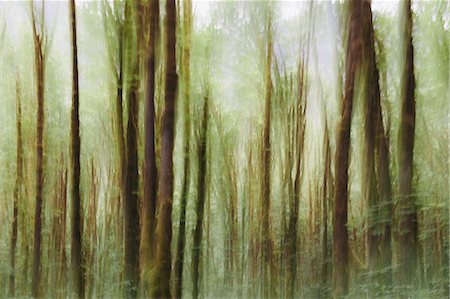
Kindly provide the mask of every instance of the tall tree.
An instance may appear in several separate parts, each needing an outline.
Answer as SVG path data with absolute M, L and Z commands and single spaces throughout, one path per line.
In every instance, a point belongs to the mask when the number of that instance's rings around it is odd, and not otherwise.
M 295 108 L 293 129 L 293 142 L 295 149 L 291 151 L 295 154 L 292 168 L 295 169 L 295 176 L 291 183 L 291 188 L 293 188 L 291 196 L 292 197 L 290 211 L 287 235 L 288 233 L 288 257 L 289 261 L 286 266 L 286 276 L 287 298 L 295 298 L 295 290 L 297 271 L 297 253 L 298 227 L 300 200 L 300 196 L 302 180 L 303 155 L 304 149 L 304 143 L 306 120 L 305 116 L 306 114 L 307 103 L 305 99 L 306 92 L 305 65 L 304 61 L 301 61 L 299 68 L 299 74 L 297 102 Z M 291 170 L 287 178 L 291 179 Z
M 362 201 L 367 205 L 367 258 L 369 270 L 376 270 L 376 265 L 379 259 L 378 248 L 380 240 L 376 225 L 378 213 L 379 201 L 376 187 L 377 183 L 375 175 L 375 143 L 376 121 L 376 115 L 375 86 L 379 82 L 374 82 L 375 78 L 374 70 L 375 59 L 373 45 L 372 15 L 369 1 L 363 1 L 361 19 L 363 27 L 362 31 L 363 44 L 362 59 L 361 64 L 363 68 L 362 71 L 364 74 L 365 82 L 363 82 L 364 88 L 364 98 L 363 102 L 364 108 L 364 134 L 363 157 L 364 161 L 362 164 L 363 173 L 362 178 Z
M 333 262 L 334 274 L 333 278 L 334 286 L 334 296 L 339 297 L 346 294 L 348 290 L 348 272 L 349 250 L 347 224 L 348 200 L 348 175 L 351 119 L 355 80 L 362 50 L 361 31 L 361 1 L 352 0 L 348 2 L 349 10 L 349 15 L 348 40 L 346 57 L 345 84 L 344 97 L 340 109 L 340 121 L 337 133 L 335 165 L 335 184 L 333 214 Z
M 391 240 L 390 217 L 392 211 L 391 196 L 391 185 L 389 167 L 389 152 L 386 134 L 384 129 L 381 105 L 379 78 L 379 70 L 376 62 L 375 45 L 375 35 L 373 26 L 371 5 L 369 1 L 364 1 L 362 10 L 364 45 L 363 56 L 365 68 L 365 102 L 366 108 L 365 112 L 366 158 L 366 163 L 365 168 L 367 172 L 365 177 L 366 189 L 366 199 L 369 207 L 368 240 L 368 262 L 369 270 L 374 271 L 377 275 L 383 273 L 381 281 L 383 285 L 390 285 L 391 278 Z M 377 170 L 375 180 L 374 166 Z M 383 219 L 382 223 L 379 219 Z
M 157 192 L 157 170 L 156 165 L 155 142 L 155 68 L 156 48 L 158 40 L 159 12 L 159 0 L 151 0 L 148 6 L 149 11 L 148 13 L 149 17 L 148 24 L 148 42 L 145 59 L 145 104 L 144 108 L 145 136 L 144 171 L 143 186 L 144 184 L 144 197 L 142 201 L 142 217 L 140 246 L 141 272 L 141 283 L 144 296 L 148 295 L 150 291 L 149 270 L 150 272 L 155 253 L 155 232 L 156 214 Z
M 126 136 L 126 166 L 125 197 L 123 201 L 124 221 L 124 260 L 125 268 L 124 272 L 125 288 L 125 298 L 133 298 L 137 297 L 139 278 L 139 230 L 138 195 L 139 189 L 138 158 L 137 148 L 138 126 L 139 74 L 138 38 L 133 21 L 133 16 L 136 12 L 128 1 L 125 5 L 125 16 L 127 71 L 126 76 L 127 84 L 126 97 L 127 95 L 128 116 Z
M 173 190 L 173 156 L 175 125 L 175 109 L 177 85 L 176 58 L 176 9 L 175 0 L 166 0 L 165 35 L 165 51 L 166 63 L 165 68 L 166 72 L 165 85 L 165 103 L 162 121 L 161 132 L 161 154 L 160 171 L 158 189 L 159 193 L 158 204 L 158 215 L 156 231 L 156 240 L 157 244 L 156 257 L 156 265 L 154 271 L 152 297 L 161 298 L 170 298 L 170 292 L 171 254 L 172 224 L 172 212 Z
M 43 144 L 44 122 L 44 102 L 45 56 L 47 41 L 44 31 L 44 1 L 41 2 L 42 7 L 41 11 L 42 17 L 39 24 L 35 16 L 34 3 L 31 1 L 31 13 L 33 34 L 35 58 L 35 72 L 37 104 L 37 118 L 36 127 L 37 131 L 36 146 L 36 201 L 34 223 L 34 238 L 33 259 L 32 282 L 32 297 L 39 297 L 39 293 L 41 277 L 40 273 L 41 267 L 41 257 L 42 213 L 43 189 L 44 182 L 43 165 Z
M 182 191 L 180 201 L 180 219 L 174 269 L 175 273 L 174 286 L 174 298 L 181 298 L 182 292 L 182 278 L 184 259 L 184 253 L 186 234 L 185 236 L 186 218 L 186 214 L 187 200 L 189 192 L 190 180 L 190 147 L 189 143 L 190 137 L 190 99 L 190 68 L 191 26 L 192 5 L 191 0 L 183 1 L 183 41 L 182 64 L 183 88 L 183 106 L 184 128 L 183 134 L 184 150 L 184 172 L 182 186 Z
M 321 273 L 322 277 L 322 285 L 327 286 L 329 278 L 329 252 L 328 229 L 328 220 L 329 210 L 328 205 L 330 198 L 332 188 L 331 184 L 332 180 L 331 173 L 331 157 L 330 142 L 329 131 L 327 121 L 326 113 L 324 113 L 325 122 L 324 143 L 323 153 L 324 157 L 324 169 L 322 187 L 322 223 L 323 227 L 322 242 L 322 269 Z M 329 296 L 327 290 L 324 290 L 324 296 Z
M 207 90 L 204 98 L 203 111 L 203 115 L 201 121 L 199 137 L 197 147 L 198 160 L 197 181 L 197 195 L 196 210 L 197 220 L 194 232 L 192 259 L 192 279 L 193 283 L 192 296 L 195 299 L 199 298 L 200 275 L 202 271 L 201 270 L 200 260 L 202 255 L 202 243 L 203 221 L 204 209 L 207 187 L 206 183 L 207 165 L 207 154 L 206 150 L 207 146 L 208 134 L 209 108 L 208 109 L 209 95 Z
M 23 160 L 22 156 L 23 152 L 22 133 L 22 114 L 21 101 L 20 86 L 19 77 L 17 77 L 16 82 L 16 178 L 13 197 L 14 198 L 13 211 L 13 217 L 11 237 L 10 254 L 10 264 L 11 270 L 9 280 L 9 296 L 14 297 L 15 295 L 16 258 L 17 231 L 18 233 L 18 214 L 19 202 L 21 194 L 21 189 L 23 177 Z
M 404 58 L 401 81 L 401 106 L 400 123 L 398 139 L 399 198 L 397 211 L 398 239 L 398 277 L 399 283 L 403 286 L 413 284 L 416 266 L 417 226 L 417 217 L 412 183 L 413 175 L 413 157 L 415 126 L 415 87 L 414 64 L 414 54 L 412 40 L 412 23 L 411 0 L 401 2 L 402 18 L 401 31 L 403 38 L 403 52 Z
M 268 297 L 272 296 L 271 291 L 275 289 L 273 286 L 273 280 L 271 284 L 272 277 L 275 273 L 273 270 L 273 242 L 270 225 L 271 195 L 271 141 L 270 137 L 271 123 L 272 84 L 271 74 L 272 60 L 272 38 L 271 17 L 269 12 L 267 32 L 267 47 L 265 69 L 264 75 L 265 77 L 265 109 L 263 131 L 262 162 L 262 186 L 261 210 L 262 222 L 261 226 L 262 232 L 262 280 L 264 293 L 263 296 Z
M 76 22 L 76 15 L 75 0 L 71 0 L 69 5 L 70 7 L 71 33 L 72 49 L 72 97 L 71 120 L 71 137 L 70 141 L 71 149 L 71 157 L 70 161 L 71 175 L 71 184 L 70 188 L 71 200 L 71 269 L 73 286 L 73 290 L 77 297 L 84 297 L 84 277 L 82 261 L 82 236 L 81 232 L 80 187 L 80 133 L 79 129 L 80 125 L 79 116 L 79 94 L 78 71 L 77 37 Z

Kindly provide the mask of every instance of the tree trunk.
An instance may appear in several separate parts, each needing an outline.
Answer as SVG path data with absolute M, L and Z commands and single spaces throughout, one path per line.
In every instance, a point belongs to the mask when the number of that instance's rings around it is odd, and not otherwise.
M 202 245 L 203 219 L 205 198 L 207 187 L 205 183 L 207 169 L 206 150 L 208 135 L 208 120 L 209 112 L 208 107 L 209 95 L 207 94 L 204 99 L 203 113 L 203 117 L 201 121 L 201 130 L 198 142 L 198 170 L 197 175 L 198 196 L 196 204 L 196 209 L 197 221 L 194 232 L 192 259 L 192 277 L 193 285 L 192 298 L 197 299 L 199 296 L 199 292 L 201 268 L 200 262 L 202 251 Z
M 139 227 L 138 198 L 139 187 L 138 164 L 137 141 L 138 124 L 139 66 L 138 45 L 137 41 L 138 37 L 134 37 L 132 16 L 133 14 L 131 5 L 128 2 L 125 7 L 125 20 L 127 61 L 128 65 L 127 74 L 127 96 L 128 116 L 126 136 L 126 165 L 125 196 L 123 201 L 124 221 L 124 279 L 125 283 L 124 294 L 126 298 L 137 298 L 139 278 Z
M 367 115 L 369 122 L 365 124 L 373 129 L 366 128 L 368 134 L 374 134 L 374 138 L 370 137 L 370 146 L 377 152 L 376 161 L 376 180 L 371 180 L 372 182 L 376 181 L 378 187 L 376 192 L 378 196 L 375 202 L 369 203 L 369 209 L 373 212 L 369 217 L 369 251 L 369 270 L 379 273 L 383 270 L 384 275 L 377 275 L 380 279 L 381 284 L 388 287 L 391 283 L 391 223 L 392 204 L 391 185 L 389 167 L 389 150 L 382 117 L 380 92 L 379 77 L 379 72 L 376 63 L 374 30 L 373 28 L 371 7 L 369 2 L 364 2 L 363 9 L 364 35 L 364 58 L 367 69 L 366 93 L 367 111 L 371 116 Z M 384 231 L 380 237 L 374 231 Z M 377 225 L 378 220 L 383 218 L 383 223 Z M 368 166 L 372 167 L 372 162 L 370 162 Z
M 19 78 L 17 78 L 16 83 L 16 128 L 17 132 L 16 147 L 16 179 L 13 197 L 14 197 L 13 212 L 13 218 L 11 238 L 10 253 L 10 264 L 11 270 L 9 280 L 9 296 L 14 297 L 15 295 L 15 281 L 16 273 L 15 269 L 16 261 L 15 257 L 16 255 L 17 235 L 18 229 L 18 210 L 21 191 L 23 172 L 22 154 L 23 150 L 22 137 L 22 122 L 21 118 L 22 113 L 21 104 L 20 85 Z
M 42 44 L 44 39 L 43 32 L 39 33 L 37 32 L 36 23 L 34 12 L 34 7 L 32 7 L 32 17 L 33 33 L 35 56 L 36 85 L 37 101 L 37 121 L 36 125 L 37 129 L 36 150 L 36 200 L 34 224 L 34 238 L 33 259 L 32 282 L 32 297 L 39 297 L 40 282 L 41 278 L 40 272 L 41 264 L 41 229 L 42 223 L 41 218 L 42 212 L 43 190 L 44 179 L 43 170 L 43 145 L 44 119 L 44 77 L 45 73 L 44 68 L 44 56 L 43 51 L 44 45 Z
M 373 275 L 372 271 L 376 271 L 379 260 L 379 253 L 378 249 L 380 241 L 377 231 L 377 223 L 379 200 L 376 187 L 377 185 L 375 174 L 375 143 L 376 121 L 376 102 L 374 97 L 376 85 L 374 73 L 375 63 L 373 45 L 372 15 L 369 1 L 363 1 L 361 17 L 363 28 L 363 33 L 362 35 L 364 47 L 362 54 L 362 64 L 364 68 L 363 72 L 365 77 L 364 92 L 364 145 L 363 162 L 362 166 L 363 170 L 362 183 L 362 201 L 367 207 L 367 259 L 370 275 Z
M 261 282 L 263 283 L 263 297 L 268 298 L 272 296 L 271 292 L 275 289 L 271 280 L 275 278 L 271 276 L 275 273 L 272 266 L 273 262 L 273 243 L 270 226 L 270 215 L 271 205 L 270 201 L 271 193 L 271 142 L 270 138 L 271 118 L 271 109 L 272 87 L 271 73 L 272 51 L 271 21 L 269 16 L 267 51 L 265 70 L 265 110 L 263 134 L 262 161 L 263 166 L 262 173 L 262 206 L 261 206 L 263 242 L 262 243 L 262 254 L 263 258 L 262 263 L 262 278 Z
M 174 298 L 181 298 L 182 294 L 182 280 L 184 257 L 185 240 L 186 214 L 187 200 L 189 192 L 190 180 L 190 147 L 189 143 L 190 135 L 190 80 L 190 55 L 191 33 L 191 25 L 192 5 L 190 0 L 188 0 L 183 3 L 183 19 L 184 23 L 183 28 L 183 52 L 182 56 L 183 84 L 183 102 L 184 132 L 183 141 L 184 139 L 184 147 L 183 151 L 184 157 L 184 173 L 182 185 L 182 192 L 180 202 L 180 219 L 174 269 L 175 273 L 174 286 Z
M 412 185 L 413 173 L 413 158 L 415 123 L 415 88 L 414 65 L 412 38 L 412 17 L 410 5 L 410 0 L 403 2 L 403 26 L 402 30 L 404 39 L 403 51 L 405 60 L 402 72 L 401 99 L 401 108 L 400 123 L 398 145 L 399 197 L 397 213 L 398 237 L 398 280 L 401 286 L 412 286 L 414 282 L 416 266 L 417 224 L 417 217 Z
M 146 55 L 145 78 L 146 82 L 145 91 L 145 119 L 145 142 L 144 165 L 144 177 L 143 181 L 144 189 L 144 197 L 142 203 L 142 222 L 140 248 L 141 270 L 141 281 L 143 296 L 147 296 L 150 292 L 150 279 L 149 274 L 155 254 L 155 233 L 156 213 L 157 191 L 157 174 L 155 148 L 155 67 L 155 54 L 157 42 L 157 32 L 159 9 L 159 0 L 151 0 L 149 7 L 149 42 Z
M 161 298 L 170 298 L 170 292 L 171 254 L 172 224 L 172 220 L 171 216 L 172 212 L 173 190 L 173 159 L 172 157 L 174 145 L 175 121 L 175 109 L 177 85 L 176 60 L 176 11 L 175 0 L 166 0 L 165 38 L 166 66 L 165 95 L 165 104 L 162 121 L 161 134 L 161 160 L 159 182 L 158 188 L 159 192 L 158 207 L 159 214 L 158 215 L 156 231 L 157 248 L 156 255 L 156 268 L 154 272 L 152 297 Z
M 71 266 L 73 290 L 76 296 L 80 298 L 84 297 L 84 276 L 82 262 L 82 237 L 81 233 L 80 186 L 80 148 L 79 115 L 79 96 L 78 73 L 77 37 L 76 32 L 76 15 L 75 0 L 70 0 L 70 7 L 71 30 L 72 48 L 72 98 L 71 121 L 71 160 L 71 181 L 70 191 L 71 197 Z
M 348 240 L 347 222 L 348 200 L 348 176 L 349 156 L 351 119 L 355 80 L 358 65 L 360 60 L 362 43 L 361 38 L 361 2 L 356 0 L 351 0 L 349 3 L 350 20 L 346 62 L 346 76 L 344 96 L 341 108 L 341 117 L 337 133 L 335 167 L 335 186 L 333 216 L 333 246 L 334 286 L 334 296 L 339 297 L 347 294 L 348 288 L 348 266 L 349 256 L 348 251 L 349 247 Z
M 295 145 L 296 149 L 295 162 L 296 167 L 293 185 L 293 195 L 288 228 L 288 245 L 287 256 L 288 260 L 286 268 L 286 275 L 287 297 L 290 298 L 295 298 L 295 293 L 297 270 L 297 246 L 298 224 L 302 175 L 305 127 L 306 123 L 305 117 L 306 109 L 306 101 L 304 97 L 306 94 L 306 84 L 304 74 L 305 66 L 302 61 L 299 68 L 299 89 L 298 93 L 297 106 L 295 107 L 296 113 L 293 113 L 297 116 L 295 120 Z
M 324 148 L 324 169 L 322 187 L 323 187 L 322 194 L 322 223 L 323 227 L 322 242 L 322 269 L 321 273 L 322 279 L 323 297 L 329 297 L 327 290 L 326 292 L 329 277 L 328 272 L 329 263 L 328 236 L 328 204 L 331 186 L 328 184 L 331 180 L 331 156 L 329 140 L 329 132 L 327 122 L 325 118 Z

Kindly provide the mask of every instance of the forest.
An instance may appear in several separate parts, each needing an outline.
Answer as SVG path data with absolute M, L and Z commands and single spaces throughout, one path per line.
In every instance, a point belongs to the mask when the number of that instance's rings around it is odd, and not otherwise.
M 263 1 L 139 0 L 54 1 L 0 1 L 0 298 L 439 298 L 450 298 L 450 247 L 449 80 L 450 8 L 448 1 L 394 0 Z

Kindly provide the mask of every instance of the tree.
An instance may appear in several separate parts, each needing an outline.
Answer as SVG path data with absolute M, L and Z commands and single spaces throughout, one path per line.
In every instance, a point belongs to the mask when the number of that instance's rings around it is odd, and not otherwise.
M 207 90 L 204 98 L 203 111 L 203 115 L 201 120 L 199 137 L 197 147 L 198 162 L 197 181 L 197 188 L 198 192 L 196 206 L 196 210 L 197 220 L 194 231 L 193 249 L 192 258 L 192 279 L 193 283 L 192 296 L 195 299 L 199 298 L 199 289 L 201 268 L 200 261 L 202 254 L 202 243 L 203 221 L 204 209 L 207 187 L 206 183 L 207 169 L 207 151 L 206 151 L 208 139 L 208 131 L 209 111 L 208 107 L 209 97 L 208 91 Z
M 329 209 L 328 204 L 330 200 L 330 195 L 332 195 L 332 190 L 331 163 L 331 156 L 329 131 L 327 121 L 326 113 L 324 113 L 325 124 L 324 125 L 325 129 L 324 136 L 324 146 L 323 150 L 324 160 L 324 169 L 322 187 L 322 223 L 323 227 L 322 242 L 322 269 L 321 273 L 322 277 L 322 283 L 325 287 L 327 285 L 329 278 L 329 252 L 328 229 L 328 219 Z M 328 295 L 328 291 L 324 291 L 324 295 Z
M 82 236 L 81 232 L 80 187 L 80 133 L 79 129 L 80 125 L 79 116 L 79 95 L 78 72 L 77 36 L 76 23 L 76 15 L 75 0 L 71 0 L 69 4 L 70 8 L 71 31 L 72 51 L 72 98 L 71 121 L 71 169 L 71 184 L 70 188 L 71 200 L 71 268 L 73 285 L 73 289 L 77 297 L 84 297 L 84 274 L 82 258 Z
M 124 260 L 125 268 L 124 272 L 125 286 L 125 298 L 133 298 L 137 297 L 139 278 L 139 232 L 138 193 L 139 185 L 138 162 L 137 143 L 138 133 L 138 119 L 139 71 L 138 38 L 137 33 L 133 32 L 133 12 L 130 3 L 125 3 L 125 18 L 127 65 L 127 96 L 128 116 L 126 136 L 126 166 L 125 197 L 123 201 L 124 221 Z
M 44 184 L 43 161 L 43 149 L 44 117 L 44 100 L 45 60 L 47 41 L 44 31 L 44 17 L 41 18 L 39 32 L 38 29 L 38 23 L 35 16 L 34 3 L 31 1 L 31 13 L 33 34 L 35 57 L 35 72 L 37 104 L 37 118 L 36 127 L 37 131 L 36 146 L 36 200 L 34 224 L 34 238 L 33 259 L 32 282 L 32 297 L 38 297 L 41 277 L 40 273 L 41 263 L 41 249 L 42 221 L 41 217 L 42 213 L 43 189 Z M 44 1 L 42 1 L 42 12 L 42 17 L 44 14 Z
M 166 75 L 165 84 L 165 102 L 161 128 L 161 157 L 159 181 L 158 188 L 159 192 L 158 203 L 158 217 L 156 231 L 156 240 L 157 244 L 156 257 L 156 265 L 154 271 L 152 297 L 161 298 L 170 298 L 170 292 L 171 252 L 172 224 L 172 220 L 171 215 L 172 211 L 173 191 L 173 159 L 172 157 L 174 145 L 175 121 L 175 108 L 177 84 L 178 79 L 176 69 L 176 11 L 175 0 L 166 0 L 165 38 Z
M 413 175 L 413 157 L 415 126 L 415 87 L 414 64 L 414 53 L 412 41 L 412 23 L 411 0 L 403 1 L 401 7 L 403 16 L 401 26 L 401 30 L 403 38 L 403 52 L 404 62 L 401 75 L 401 106 L 400 123 L 398 140 L 399 199 L 397 208 L 398 242 L 398 279 L 401 286 L 413 285 L 415 275 L 417 254 L 416 250 L 417 244 L 417 218 L 415 202 L 412 183 Z
M 269 14 L 267 33 L 268 34 L 267 47 L 265 70 L 265 108 L 263 134 L 262 159 L 262 184 L 261 213 L 262 244 L 262 280 L 264 292 L 262 296 L 269 297 L 274 296 L 271 292 L 275 290 L 272 279 L 275 279 L 275 273 L 273 265 L 273 243 L 270 226 L 270 215 L 271 205 L 270 201 L 271 193 L 271 141 L 270 137 L 271 123 L 271 115 L 272 81 L 271 77 L 272 57 L 272 39 L 271 18 Z
M 183 107 L 184 127 L 183 136 L 184 146 L 184 172 L 182 186 L 182 191 L 180 201 L 180 220 L 177 243 L 174 268 L 175 272 L 174 289 L 174 298 L 181 298 L 182 292 L 182 278 L 184 258 L 185 239 L 186 215 L 187 200 L 189 192 L 190 180 L 190 145 L 189 141 L 190 137 L 190 92 L 190 63 L 191 31 L 192 25 L 191 21 L 192 9 L 192 5 L 191 0 L 188 0 L 183 3 L 183 46 L 182 58 L 183 94 Z
M 148 6 L 149 10 L 148 32 L 149 30 L 145 66 L 145 105 L 144 109 L 145 119 L 145 142 L 144 165 L 144 176 L 143 180 L 144 190 L 144 196 L 142 202 L 142 218 L 140 248 L 141 270 L 141 284 L 143 288 L 143 296 L 149 294 L 150 290 L 150 279 L 149 274 L 155 254 L 155 232 L 156 214 L 157 192 L 157 175 L 155 145 L 155 131 L 154 127 L 155 123 L 155 58 L 156 46 L 158 42 L 159 12 L 159 0 L 152 0 Z
M 335 184 L 333 214 L 333 270 L 334 294 L 337 298 L 346 294 L 348 290 L 348 263 L 349 259 L 348 248 L 347 216 L 348 204 L 348 175 L 351 119 L 355 80 L 362 50 L 361 31 L 361 1 L 352 0 L 348 3 L 349 7 L 349 26 L 347 52 L 346 54 L 345 87 L 343 100 L 340 109 L 340 122 L 338 127 L 336 143 L 335 172 Z
M 21 103 L 20 84 L 19 77 L 17 77 L 16 82 L 16 178 L 13 197 L 14 197 L 13 212 L 13 217 L 11 237 L 10 254 L 10 260 L 11 272 L 9 278 L 9 296 L 14 297 L 15 295 L 16 258 L 17 230 L 18 232 L 18 215 L 19 201 L 21 196 L 21 192 L 23 176 L 23 160 L 22 156 L 23 154 L 22 131 L 22 112 Z
M 381 107 L 379 77 L 379 70 L 376 62 L 375 45 L 375 36 L 372 19 L 372 12 L 370 2 L 364 2 L 362 10 L 364 30 L 364 48 L 363 55 L 366 79 L 365 84 L 365 114 L 365 132 L 366 138 L 365 147 L 366 162 L 365 169 L 367 172 L 364 180 L 367 185 L 365 194 L 369 209 L 368 238 L 368 262 L 369 270 L 375 271 L 377 277 L 383 278 L 380 282 L 384 285 L 389 286 L 391 282 L 391 240 L 390 217 L 392 211 L 391 196 L 391 185 L 389 167 L 389 152 L 386 135 L 384 128 Z M 375 165 L 378 170 L 375 175 Z M 382 272 L 386 273 L 383 275 L 378 275 Z

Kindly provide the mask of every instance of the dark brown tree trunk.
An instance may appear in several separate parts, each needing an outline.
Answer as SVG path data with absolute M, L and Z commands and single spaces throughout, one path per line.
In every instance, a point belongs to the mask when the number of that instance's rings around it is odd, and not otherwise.
M 124 69 L 123 64 L 123 41 L 124 37 L 123 28 L 119 30 L 119 53 L 118 57 L 119 61 L 118 65 L 117 84 L 117 93 L 115 101 L 115 110 L 116 114 L 115 118 L 116 122 L 116 132 L 118 156 L 119 164 L 118 171 L 120 191 L 116 204 L 115 211 L 117 222 L 117 233 L 119 241 L 123 240 L 123 228 L 120 208 L 124 199 L 125 195 L 126 167 L 126 156 L 123 121 L 123 87 L 124 83 L 123 76 Z
M 335 167 L 335 186 L 333 216 L 333 258 L 334 274 L 333 278 L 334 286 L 334 296 L 339 297 L 347 294 L 348 288 L 348 269 L 349 255 L 348 232 L 346 227 L 347 223 L 348 199 L 348 175 L 351 119 L 355 80 L 361 54 L 362 47 L 361 34 L 361 1 L 352 0 L 347 4 L 349 5 L 350 19 L 346 60 L 346 70 L 345 74 L 346 78 L 344 96 L 341 106 L 341 116 L 337 133 Z
M 158 188 L 159 192 L 158 207 L 159 214 L 158 215 L 156 231 L 157 248 L 156 255 L 156 268 L 154 272 L 154 277 L 152 293 L 151 297 L 162 298 L 171 298 L 170 292 L 171 256 L 172 220 L 173 182 L 173 161 L 172 157 L 174 145 L 175 121 L 175 109 L 177 85 L 176 58 L 176 11 L 175 0 L 166 0 L 165 38 L 166 68 L 165 93 L 165 104 L 162 121 L 161 132 L 161 155 L 159 183 Z
M 61 232 L 60 241 L 58 244 L 58 251 L 60 255 L 61 260 L 60 261 L 60 267 L 58 271 L 58 276 L 59 284 L 61 287 L 61 293 L 64 298 L 66 295 L 66 286 L 67 282 L 66 275 L 66 259 L 67 261 L 66 252 L 66 245 L 65 247 L 67 224 L 66 218 L 67 212 L 67 185 L 68 181 L 67 176 L 67 169 L 65 165 L 64 168 L 61 172 L 60 176 L 61 184 L 60 196 L 61 206 L 61 214 L 60 218 L 59 227 L 62 231 Z
M 149 20 L 148 24 L 149 30 L 149 42 L 146 53 L 146 60 L 145 78 L 146 82 L 145 89 L 145 119 L 145 142 L 144 165 L 144 177 L 143 181 L 144 189 L 144 197 L 142 201 L 142 222 L 140 248 L 141 270 L 141 281 L 143 296 L 147 296 L 150 292 L 151 287 L 149 274 L 155 254 L 155 233 L 156 213 L 157 191 L 157 174 L 155 148 L 155 55 L 156 47 L 158 38 L 157 32 L 159 9 L 159 0 L 151 0 L 149 7 Z
M 85 246 L 85 267 L 90 270 L 86 275 L 85 292 L 87 298 L 92 298 L 93 296 L 95 285 L 96 266 L 95 263 L 97 248 L 97 214 L 98 204 L 99 184 L 99 180 L 95 166 L 94 160 L 92 158 L 91 163 L 91 177 L 90 195 L 88 204 L 86 209 L 87 211 L 87 217 L 85 234 L 87 242 L 87 246 Z
M 138 43 L 134 36 L 132 22 L 133 11 L 130 3 L 125 3 L 125 20 L 127 61 L 128 65 L 127 74 L 127 96 L 128 116 L 126 136 L 126 167 L 125 196 L 123 201 L 124 223 L 124 279 L 125 283 L 124 294 L 126 298 L 137 298 L 139 279 L 139 231 L 138 194 L 139 190 L 138 159 L 137 146 L 138 118 L 139 58 L 137 50 Z
M 16 255 L 17 235 L 18 231 L 18 212 L 19 202 L 21 194 L 21 190 L 23 174 L 22 151 L 23 153 L 22 134 L 22 122 L 21 117 L 22 114 L 21 103 L 20 86 L 19 77 L 16 80 L 16 148 L 16 179 L 13 197 L 14 197 L 13 212 L 13 217 L 11 238 L 10 253 L 10 264 L 11 270 L 9 280 L 9 296 L 14 297 L 15 295 L 15 281 L 16 273 L 15 269 L 16 261 L 15 257 Z
M 174 269 L 174 298 L 181 298 L 182 294 L 182 280 L 184 257 L 185 240 L 186 214 L 187 200 L 189 192 L 190 178 L 190 147 L 189 143 L 190 135 L 190 80 L 190 48 L 191 40 L 190 36 L 191 32 L 191 23 L 192 5 L 190 0 L 188 0 L 183 2 L 183 52 L 182 56 L 183 93 L 183 106 L 184 128 L 183 141 L 184 139 L 184 148 L 183 152 L 184 156 L 184 173 L 182 185 L 182 192 L 180 200 L 180 219 L 175 260 Z
M 41 264 L 41 237 L 42 233 L 41 229 L 42 223 L 41 219 L 42 211 L 44 177 L 43 172 L 43 145 L 44 119 L 44 77 L 45 73 L 44 68 L 44 55 L 43 51 L 44 47 L 43 42 L 43 32 L 38 33 L 36 28 L 37 24 L 35 18 L 34 11 L 34 7 L 32 7 L 32 21 L 35 56 L 36 85 L 37 101 L 37 121 L 36 125 L 37 129 L 36 148 L 36 201 L 34 223 L 34 238 L 33 259 L 32 282 L 32 297 L 39 297 L 41 274 L 40 276 Z M 41 25 L 43 29 L 44 24 Z
M 196 204 L 196 210 L 197 220 L 194 232 L 194 236 L 192 254 L 192 279 L 193 283 L 192 298 L 197 299 L 199 296 L 200 279 L 201 269 L 200 261 L 202 253 L 202 245 L 203 219 L 205 198 L 207 187 L 205 183 L 207 169 L 206 150 L 208 135 L 207 136 L 209 112 L 208 105 L 209 97 L 208 93 L 204 98 L 203 115 L 201 122 L 201 130 L 198 142 L 198 169 L 197 176 L 198 196 Z
M 305 116 L 306 110 L 306 102 L 305 98 L 306 92 L 305 79 L 304 74 L 305 66 L 302 61 L 299 68 L 299 80 L 298 85 L 299 89 L 298 93 L 297 106 L 295 107 L 296 113 L 295 126 L 295 145 L 296 149 L 295 162 L 295 176 L 293 184 L 293 195 L 288 227 L 288 240 L 287 257 L 288 261 L 286 267 L 286 275 L 287 297 L 290 298 L 295 298 L 295 293 L 297 270 L 297 246 L 298 224 L 301 186 L 302 180 L 302 171 L 305 128 L 306 124 Z
M 326 291 L 329 278 L 328 271 L 329 266 L 328 233 L 328 210 L 329 212 L 328 204 L 331 187 L 329 184 L 331 181 L 331 153 L 329 141 L 329 132 L 327 122 L 325 119 L 324 147 L 324 169 L 322 187 L 323 187 L 322 194 L 322 223 L 323 227 L 322 242 L 322 271 L 321 271 L 323 290 L 324 288 L 323 297 L 329 297 L 328 291 Z
M 375 90 L 376 86 L 374 70 L 375 66 L 375 56 L 373 45 L 372 15 L 369 1 L 363 1 L 361 19 L 363 27 L 363 35 L 362 35 L 364 47 L 362 53 L 362 64 L 364 68 L 363 72 L 365 77 L 364 88 L 364 145 L 364 149 L 363 158 L 364 156 L 362 183 L 362 200 L 367 208 L 367 259 L 369 270 L 371 275 L 373 271 L 377 271 L 377 266 L 380 256 L 378 248 L 379 248 L 380 238 L 377 232 L 377 222 L 379 203 L 379 199 L 376 188 L 377 184 L 375 174 L 375 143 L 376 121 L 376 111 Z
M 374 139 L 369 140 L 376 153 L 376 166 L 377 170 L 376 177 L 378 198 L 375 202 L 369 203 L 369 207 L 372 211 L 371 215 L 369 214 L 370 223 L 369 224 L 369 270 L 379 273 L 383 270 L 382 275 L 377 275 L 383 285 L 387 286 L 391 285 L 391 229 L 392 199 L 391 182 L 389 168 L 389 149 L 382 116 L 378 67 L 376 63 L 375 48 L 375 40 L 370 2 L 364 2 L 363 9 L 364 35 L 364 59 L 366 64 L 367 75 L 366 88 L 367 90 L 366 99 L 368 107 L 367 113 L 371 115 L 369 121 L 366 125 L 374 127 L 366 132 L 369 134 L 374 134 Z M 384 231 L 379 238 L 374 231 Z M 383 219 L 381 226 L 376 225 L 379 219 Z
M 398 281 L 401 286 L 412 286 L 415 280 L 416 262 L 417 254 L 416 250 L 417 242 L 417 216 L 412 184 L 413 174 L 413 157 L 415 126 L 415 94 L 414 57 L 412 39 L 412 26 L 411 2 L 408 0 L 402 3 L 403 7 L 403 26 L 402 30 L 404 39 L 403 51 L 405 60 L 402 72 L 401 99 L 401 109 L 398 148 L 399 190 L 399 198 L 397 210 L 398 240 Z
M 118 55 L 117 92 L 115 101 L 116 123 L 116 132 L 119 168 L 118 166 L 120 193 L 116 205 L 116 211 L 115 211 L 117 222 L 117 233 L 120 244 L 123 239 L 123 226 L 120 208 L 125 197 L 126 171 L 126 153 L 124 136 L 123 117 L 123 105 L 124 67 L 124 30 L 123 26 L 118 31 L 119 37 L 118 43 L 119 51 Z
M 71 184 L 70 188 L 71 200 L 71 271 L 73 287 L 73 291 L 78 298 L 84 297 L 84 276 L 82 262 L 82 237 L 81 233 L 80 184 L 80 158 L 79 105 L 78 65 L 76 26 L 76 15 L 75 0 L 70 0 L 70 7 L 71 30 L 72 48 L 72 98 L 71 121 L 71 168 Z
M 270 137 L 271 123 L 272 82 L 271 78 L 272 50 L 271 21 L 269 17 L 266 63 L 265 68 L 265 110 L 263 134 L 262 161 L 262 198 L 261 215 L 263 239 L 262 246 L 262 269 L 263 297 L 268 298 L 272 296 L 272 291 L 274 291 L 274 281 L 272 281 L 274 273 L 272 265 L 273 263 L 273 242 L 270 225 L 270 216 L 271 204 L 270 200 L 271 194 L 271 141 Z

